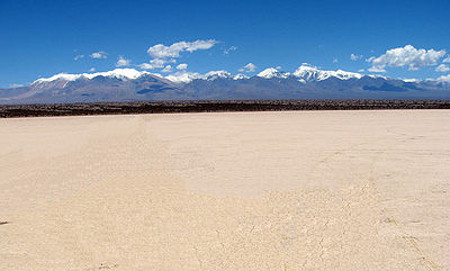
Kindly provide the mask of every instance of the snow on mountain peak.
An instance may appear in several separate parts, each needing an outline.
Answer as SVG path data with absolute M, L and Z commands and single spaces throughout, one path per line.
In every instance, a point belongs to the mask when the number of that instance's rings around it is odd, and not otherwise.
M 285 78 L 289 77 L 290 73 L 285 72 L 281 72 L 279 71 L 275 68 L 267 68 L 256 75 L 256 76 L 267 79 L 276 78 L 280 78 L 285 79 Z
M 325 80 L 331 77 L 337 78 L 341 80 L 346 80 L 354 78 L 359 80 L 363 75 L 358 73 L 348 72 L 341 70 L 333 71 L 321 70 L 316 67 L 306 63 L 304 63 L 298 67 L 296 71 L 292 74 L 300 79 L 298 80 L 302 82 L 311 81 L 320 81 Z
M 148 74 L 159 76 L 146 71 L 138 71 L 134 69 L 127 68 L 123 69 L 117 69 L 110 71 L 104 72 L 88 73 L 76 74 L 72 74 L 62 73 L 54 75 L 48 78 L 41 78 L 33 82 L 33 85 L 61 80 L 62 81 L 74 81 L 80 79 L 87 79 L 89 80 L 99 76 L 114 78 L 122 80 L 133 80 L 138 78 L 143 75 Z
M 194 80 L 198 79 L 202 79 L 202 74 L 184 71 L 182 72 L 177 72 L 173 74 L 170 74 L 164 78 L 174 83 L 188 83 Z
M 249 77 L 241 73 L 233 76 L 233 80 L 240 80 L 249 79 Z
M 50 87 L 65 87 L 69 82 L 77 80 L 90 80 L 99 76 L 118 79 L 124 81 L 136 79 L 144 75 L 148 75 L 155 76 L 161 79 L 165 79 L 177 84 L 187 84 L 194 80 L 205 80 L 212 81 L 218 79 L 247 80 L 251 77 L 241 73 L 234 75 L 224 70 L 211 71 L 204 74 L 193 72 L 181 71 L 165 76 L 145 71 L 140 71 L 129 68 L 119 68 L 111 71 L 90 73 L 74 74 L 60 73 L 47 78 L 42 78 L 33 82 L 32 86 L 44 89 Z M 362 78 L 364 75 L 358 73 L 348 72 L 339 69 L 335 71 L 329 70 L 321 70 L 317 67 L 303 62 L 293 73 L 279 71 L 277 68 L 267 68 L 256 75 L 256 77 L 267 79 L 277 78 L 279 79 L 294 78 L 302 83 L 306 83 L 310 81 L 322 81 L 331 78 L 336 78 L 341 80 L 358 79 Z M 366 75 L 373 78 L 379 78 L 388 79 L 378 75 Z
M 42 78 L 38 79 L 31 84 L 37 84 L 42 83 L 55 81 L 59 80 L 70 81 L 74 81 L 78 79 L 83 75 L 79 74 L 74 74 L 60 73 L 47 78 Z
M 106 72 L 102 72 L 91 74 L 89 79 L 91 79 L 97 76 L 111 77 L 123 80 L 133 80 L 138 78 L 146 74 L 148 75 L 152 73 L 145 71 L 138 71 L 134 69 L 126 68 L 122 69 L 117 69 L 110 71 Z
M 219 78 L 226 79 L 231 77 L 231 75 L 229 72 L 222 70 L 218 70 L 220 71 L 211 71 L 207 73 L 203 76 L 203 79 L 210 81 L 212 81 Z
M 164 78 L 168 80 L 175 83 L 190 83 L 191 81 L 199 79 L 211 81 L 221 78 L 223 79 L 232 78 L 232 74 L 228 72 L 223 70 L 218 70 L 220 71 L 211 71 L 203 75 L 202 74 L 184 71 L 171 74 Z

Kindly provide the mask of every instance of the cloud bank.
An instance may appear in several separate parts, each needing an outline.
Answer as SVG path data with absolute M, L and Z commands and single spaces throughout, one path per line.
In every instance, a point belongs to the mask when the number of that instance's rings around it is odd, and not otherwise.
M 386 53 L 378 57 L 372 57 L 366 60 L 372 64 L 372 66 L 368 71 L 375 72 L 386 72 L 385 67 L 403 67 L 408 66 L 409 70 L 417 70 L 423 67 L 428 66 L 432 66 L 437 65 L 440 59 L 445 56 L 446 52 L 445 50 L 441 50 L 437 51 L 433 49 L 425 50 L 427 49 L 417 49 L 411 45 L 405 45 L 407 46 L 391 49 L 386 51 Z

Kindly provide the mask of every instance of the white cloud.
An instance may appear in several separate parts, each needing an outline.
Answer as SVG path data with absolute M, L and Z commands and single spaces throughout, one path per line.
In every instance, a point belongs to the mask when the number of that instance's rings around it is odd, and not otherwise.
M 129 66 L 131 62 L 131 60 L 127 59 L 123 58 L 125 57 L 119 56 L 118 60 L 116 64 L 117 67 Z
M 171 65 L 169 65 L 165 66 L 165 67 L 161 72 L 167 73 L 172 71 L 173 69 Z
M 189 72 L 183 71 L 179 72 L 177 72 L 173 74 L 171 74 L 165 77 L 167 79 L 173 82 L 180 83 L 186 83 L 191 82 L 191 81 L 196 79 L 200 79 L 204 76 L 200 75 L 202 74 Z
M 442 64 L 438 66 L 435 70 L 435 71 L 440 72 L 446 72 L 450 71 L 450 67 L 449 66 L 445 64 Z
M 446 63 L 450 63 L 450 55 L 444 59 L 443 62 Z
M 182 63 L 178 65 L 177 64 L 176 69 L 181 70 L 186 70 L 188 66 L 188 64 L 184 63 Z
M 89 69 L 89 72 L 95 72 L 97 70 L 93 67 Z
M 205 74 L 202 78 L 206 80 L 214 80 L 220 78 L 224 79 L 232 77 L 232 75 L 228 72 L 224 70 L 219 70 L 215 71 L 211 71 Z
M 350 59 L 353 61 L 357 61 L 363 58 L 363 55 L 356 55 L 352 53 L 350 56 Z
M 407 82 L 419 82 L 422 80 L 415 78 L 400 78 L 402 81 Z
M 138 67 L 145 70 L 154 69 L 153 65 L 152 65 L 148 63 L 144 63 L 137 65 Z
M 163 68 L 165 64 L 169 62 L 169 61 L 163 59 L 153 59 L 149 62 L 151 63 L 143 63 L 139 65 L 138 66 L 142 69 L 147 69 L 145 70 L 154 69 L 158 69 Z M 170 62 L 174 63 L 174 61 L 170 61 Z
M 75 62 L 76 61 L 80 59 L 86 57 L 82 54 L 80 55 L 78 55 L 74 57 Z
M 333 63 L 338 63 L 338 59 L 336 58 L 334 58 L 333 61 Z
M 446 82 L 450 83 L 450 74 L 445 75 L 441 76 L 436 79 L 437 81 Z
M 370 69 L 366 69 L 370 72 L 380 73 L 384 73 L 387 71 L 383 68 L 382 68 L 375 66 L 373 67 L 368 68 Z
M 224 50 L 223 53 L 227 55 L 228 55 L 230 52 L 235 51 L 239 48 L 235 46 L 233 46 L 229 47 L 230 48 Z
M 359 69 L 358 72 L 365 72 L 365 69 Z
M 239 69 L 239 72 L 244 72 L 248 73 L 255 72 L 257 67 L 257 66 L 252 63 L 249 63 Z
M 161 59 L 153 59 L 149 62 L 157 68 L 162 68 L 164 65 L 165 64 L 169 62 L 174 63 L 176 62 L 174 61 L 169 61 Z
M 150 47 L 147 51 L 153 58 L 158 59 L 171 58 L 175 58 L 180 57 L 180 53 L 185 51 L 189 52 L 193 52 L 199 50 L 205 50 L 209 49 L 214 46 L 218 41 L 211 39 L 209 40 L 198 40 L 193 42 L 189 42 L 183 41 L 175 43 L 169 46 L 166 46 L 162 44 L 158 44 Z
M 22 87 L 25 85 L 21 84 L 10 84 L 9 87 L 12 88 L 17 88 Z
M 446 54 L 446 50 L 441 50 L 437 51 L 433 49 L 425 50 L 427 49 L 417 49 L 411 45 L 405 45 L 407 46 L 391 49 L 386 51 L 386 53 L 378 57 L 371 57 L 366 61 L 371 62 L 373 70 L 385 70 L 385 66 L 394 67 L 403 67 L 408 66 L 410 70 L 417 70 L 422 67 L 429 66 L 437 65 L 440 58 L 441 58 Z
M 106 59 L 107 57 L 107 53 L 103 51 L 97 51 L 99 52 L 95 52 L 90 55 L 91 58 L 100 59 Z

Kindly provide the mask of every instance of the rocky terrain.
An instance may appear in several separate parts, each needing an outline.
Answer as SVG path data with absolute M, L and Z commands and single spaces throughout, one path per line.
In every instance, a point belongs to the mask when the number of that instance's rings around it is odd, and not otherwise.
M 65 116 L 86 115 L 134 114 L 155 113 L 207 112 L 246 111 L 273 111 L 296 110 L 364 110 L 387 109 L 450 109 L 450 100 L 233 100 L 228 101 L 169 101 L 147 102 L 127 102 L 105 103 L 85 103 L 63 104 L 44 104 L 22 105 L 8 105 L 0 106 L 0 117 L 4 118 L 13 117 Z

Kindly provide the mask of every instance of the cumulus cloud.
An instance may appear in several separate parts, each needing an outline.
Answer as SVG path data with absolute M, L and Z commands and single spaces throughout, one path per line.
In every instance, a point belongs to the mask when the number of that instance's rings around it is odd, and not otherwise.
M 116 64 L 117 67 L 129 66 L 131 62 L 131 60 L 127 59 L 123 58 L 125 57 L 119 56 L 118 60 Z
M 249 63 L 239 69 L 238 71 L 240 72 L 244 72 L 248 73 L 255 72 L 257 67 L 257 66 L 252 63 Z
M 437 81 L 445 82 L 450 83 L 450 74 L 446 74 L 448 75 L 444 75 L 437 78 Z
M 197 40 L 192 42 L 188 42 L 184 41 L 173 43 L 172 45 L 168 46 L 161 44 L 157 44 L 148 48 L 147 52 L 153 59 L 148 63 L 143 63 L 136 66 L 146 70 L 153 69 L 163 69 L 162 72 L 169 72 L 174 69 L 174 65 L 177 61 L 175 59 L 180 57 L 182 52 L 193 52 L 199 50 L 206 50 L 212 48 L 218 41 L 212 39 L 207 40 Z M 176 69 L 181 70 L 186 70 L 188 65 L 184 63 L 182 63 L 178 65 L 177 64 Z M 173 65 L 166 65 L 170 63 Z
M 223 51 L 224 54 L 228 55 L 230 52 L 235 51 L 239 48 L 235 46 L 232 46 L 228 48 Z
M 186 70 L 188 66 L 188 64 L 184 63 L 182 63 L 178 65 L 177 64 L 176 69 L 181 70 Z
M 358 72 L 365 72 L 365 69 L 359 69 Z
M 80 59 L 86 57 L 82 54 L 80 55 L 78 55 L 74 57 L 75 62 L 76 61 Z
M 446 63 L 450 63 L 450 55 L 444 59 L 443 62 Z
M 180 53 L 185 51 L 189 52 L 193 52 L 199 50 L 205 50 L 209 49 L 214 46 L 218 41 L 211 39 L 209 40 L 198 40 L 193 42 L 189 42 L 183 41 L 175 43 L 169 46 L 166 46 L 162 44 L 158 44 L 150 47 L 147 51 L 151 57 L 157 59 L 172 58 L 176 58 L 180 57 Z
M 153 59 L 148 63 L 143 63 L 139 65 L 138 66 L 142 69 L 147 69 L 145 70 L 154 69 L 158 69 L 163 68 L 165 64 L 169 62 L 174 63 L 176 62 L 174 61 L 170 61 L 162 59 Z
M 93 67 L 89 69 L 89 72 L 95 72 L 97 70 Z
M 408 66 L 409 70 L 417 70 L 422 67 L 429 66 L 437 65 L 439 60 L 446 54 L 446 50 L 441 50 L 437 51 L 433 49 L 425 50 L 427 49 L 417 49 L 411 45 L 405 45 L 407 46 L 391 49 L 386 51 L 386 53 L 378 57 L 372 57 L 367 60 L 373 66 L 368 70 L 376 72 L 385 71 L 386 66 L 393 67 L 403 67 Z
M 162 71 L 162 72 L 167 73 L 172 71 L 173 69 L 171 65 L 169 65 L 165 66 L 165 67 Z
M 436 67 L 435 71 L 440 72 L 446 72 L 450 71 L 450 67 L 449 66 L 445 64 L 443 64 L 439 65 L 438 67 Z
M 103 51 L 97 51 L 99 52 L 95 52 L 90 55 L 91 58 L 98 59 L 106 59 L 107 57 L 107 53 Z
M 353 61 L 357 61 L 363 58 L 363 55 L 356 55 L 352 53 L 350 56 L 350 59 Z

